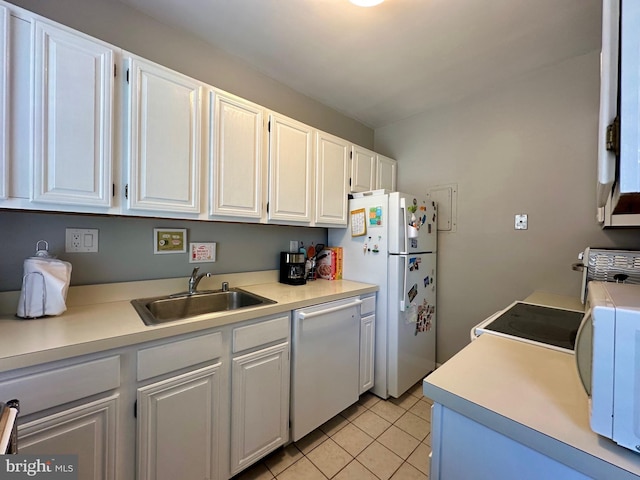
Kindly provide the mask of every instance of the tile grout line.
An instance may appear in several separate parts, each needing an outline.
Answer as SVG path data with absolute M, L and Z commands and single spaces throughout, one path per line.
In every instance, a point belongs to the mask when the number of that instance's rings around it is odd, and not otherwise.
M 420 439 L 395 424 L 407 413 L 411 413 L 419 419 L 428 423 L 430 428 L 430 421 L 429 421 L 410 411 L 414 407 L 421 401 L 427 398 L 420 395 L 416 395 L 411 391 L 416 389 L 415 385 L 407 393 L 418 400 L 412 403 L 410 407 L 406 408 L 394 403 L 392 398 L 384 399 L 379 398 L 369 392 L 362 395 L 370 395 L 367 399 L 363 401 L 359 400 L 351 406 L 346 409 L 318 428 L 327 437 L 305 453 L 293 441 L 291 444 L 296 450 L 295 455 L 300 454 L 299 458 L 276 475 L 266 464 L 263 459 L 262 463 L 274 480 L 278 480 L 278 477 L 294 466 L 305 457 L 321 475 L 326 479 L 334 478 L 355 461 L 377 478 L 381 478 L 376 473 L 372 471 L 365 465 L 360 462 L 357 457 L 373 443 L 377 443 L 388 451 L 402 460 L 400 464 L 391 474 L 387 479 L 391 479 L 402 467 L 406 463 L 417 470 L 428 478 L 428 475 L 410 462 L 409 459 L 422 444 L 430 448 L 425 442 L 431 433 L 430 430 L 423 439 Z M 346 427 L 350 425 L 374 440 L 354 457 L 334 440 L 335 443 L 351 457 L 351 460 L 330 477 L 329 477 L 307 456 L 313 451 Z M 392 427 L 390 426 L 395 426 L 401 431 L 417 441 L 418 443 L 411 451 L 405 459 L 377 440 Z M 380 419 L 388 423 L 384 430 L 374 437 L 355 424 L 354 421 L 368 411 L 375 415 Z M 381 402 L 388 402 L 404 412 L 392 422 L 383 417 L 371 409 Z M 341 417 L 340 423 L 345 422 L 338 430 L 334 431 L 331 435 L 322 429 L 325 424 L 337 417 Z M 343 412 L 355 406 L 359 406 L 365 410 L 351 419 L 342 414 Z M 375 400 L 369 407 L 363 403 L 370 403 L 372 396 Z M 427 405 L 432 404 L 426 400 Z

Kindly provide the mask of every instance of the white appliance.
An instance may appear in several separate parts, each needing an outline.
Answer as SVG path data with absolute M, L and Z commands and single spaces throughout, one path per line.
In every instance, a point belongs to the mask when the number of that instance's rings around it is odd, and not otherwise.
M 292 350 L 291 433 L 293 441 L 297 441 L 351 405 L 357 402 L 359 397 L 359 364 L 360 306 L 362 302 L 359 298 L 355 297 L 293 311 Z
M 376 331 L 373 393 L 382 398 L 398 397 L 436 368 L 436 271 L 437 223 L 435 202 L 413 195 L 398 192 L 386 193 L 380 190 L 355 194 L 349 205 L 350 218 L 347 229 L 329 229 L 328 239 L 329 245 L 343 247 L 343 279 L 379 284 L 376 303 Z
M 575 355 L 579 376 L 589 397 L 590 411 L 590 425 L 593 431 L 611 439 L 620 445 L 637 452 L 640 451 L 640 390 L 638 381 L 640 377 L 640 285 L 592 281 L 589 285 L 585 314 L 576 339 Z
M 496 335 L 563 352 L 573 354 L 576 336 L 584 315 L 584 311 L 549 306 L 528 302 L 516 301 L 506 308 L 495 313 L 472 328 L 470 333 L 472 341 L 484 334 Z

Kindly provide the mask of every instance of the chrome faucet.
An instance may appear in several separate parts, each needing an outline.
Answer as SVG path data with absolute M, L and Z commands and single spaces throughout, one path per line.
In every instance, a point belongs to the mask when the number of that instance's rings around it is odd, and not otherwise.
M 212 274 L 209 272 L 202 274 L 198 275 L 199 267 L 195 267 L 193 270 L 188 282 L 188 294 L 191 295 L 197 293 L 197 287 L 202 278 L 206 277 L 210 277 Z

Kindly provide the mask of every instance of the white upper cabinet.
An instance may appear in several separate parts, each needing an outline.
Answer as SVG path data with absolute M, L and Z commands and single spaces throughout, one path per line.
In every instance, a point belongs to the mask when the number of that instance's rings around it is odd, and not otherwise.
M 269 118 L 270 125 L 269 138 L 269 196 L 268 219 L 283 222 L 301 222 L 310 223 L 312 219 L 311 208 L 313 173 L 313 128 L 286 117 L 271 112 Z
M 114 81 L 114 63 L 117 52 L 112 46 L 68 29 L 36 21 L 33 65 L 34 83 L 34 138 L 33 191 L 32 198 L 34 202 L 106 207 L 111 206 L 112 190 L 113 101 Z
M 203 86 L 200 82 L 174 71 L 128 53 L 128 123 L 125 133 L 128 152 L 128 208 L 134 210 L 196 214 L 200 213 L 200 194 L 201 166 L 203 162 L 202 131 L 203 105 Z
M 358 192 L 369 191 L 375 189 L 376 171 L 376 156 L 375 152 L 366 149 L 355 145 L 352 148 L 351 160 L 350 187 L 350 192 Z
M 211 168 L 210 210 L 209 214 L 213 217 L 222 216 L 239 217 L 246 220 L 261 220 L 263 213 L 263 180 L 265 173 L 265 154 L 264 109 L 257 105 L 222 91 L 209 91 L 210 112 L 213 112 L 213 121 L 209 127 L 214 131 L 209 135 L 213 140 L 210 150 Z
M 7 62 L 9 54 L 9 14 L 7 8 L 0 5 L 0 199 L 5 199 L 8 195 L 8 180 L 9 176 L 8 161 L 8 136 L 9 132 L 8 127 L 9 123 L 8 108 L 8 80 L 9 70 Z
M 343 226 L 347 224 L 348 186 L 348 168 L 351 143 L 324 132 L 316 132 L 316 170 L 315 174 L 316 182 L 315 223 L 330 226 Z
M 383 189 L 391 191 L 397 191 L 397 161 L 379 154 L 376 154 L 376 189 Z

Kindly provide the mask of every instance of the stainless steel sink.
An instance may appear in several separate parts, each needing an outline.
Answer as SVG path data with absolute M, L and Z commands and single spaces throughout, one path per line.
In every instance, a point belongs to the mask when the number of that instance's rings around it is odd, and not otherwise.
M 226 311 L 277 303 L 275 301 L 239 289 L 235 288 L 225 291 L 206 291 L 193 294 L 180 294 L 132 300 L 131 303 L 146 325 L 154 325 L 188 318 L 204 314 Z

